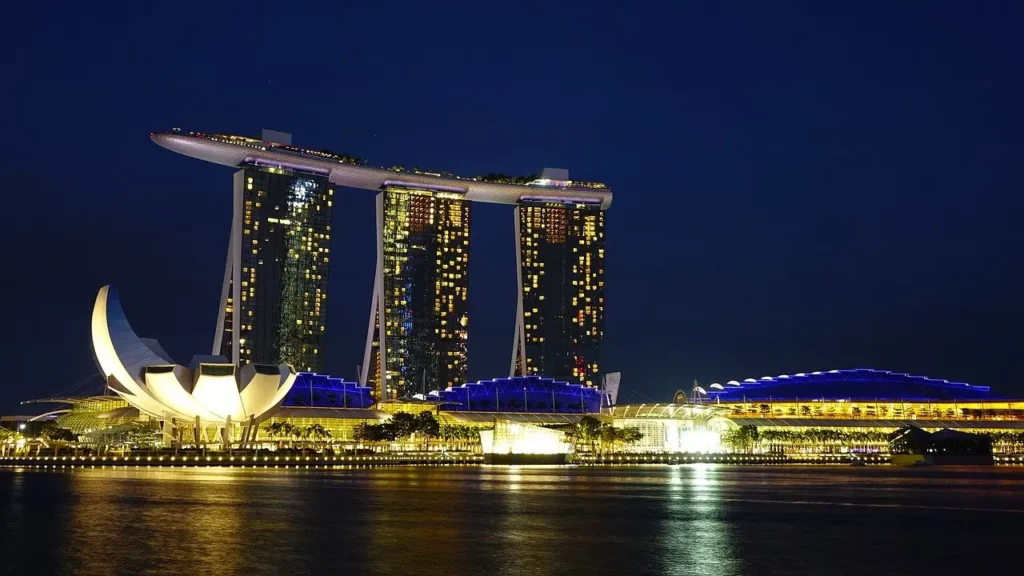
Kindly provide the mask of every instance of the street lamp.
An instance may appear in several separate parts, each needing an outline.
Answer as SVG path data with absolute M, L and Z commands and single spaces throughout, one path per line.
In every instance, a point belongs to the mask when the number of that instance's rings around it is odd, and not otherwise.
M 19 426 L 19 430 L 21 431 L 25 430 L 26 426 L 26 424 L 24 423 L 20 423 Z

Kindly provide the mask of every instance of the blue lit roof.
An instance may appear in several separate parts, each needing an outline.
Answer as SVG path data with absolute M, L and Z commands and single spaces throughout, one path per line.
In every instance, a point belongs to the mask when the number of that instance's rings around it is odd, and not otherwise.
M 301 372 L 296 375 L 296 379 L 291 389 L 282 402 L 282 406 L 294 406 L 340 408 L 368 408 L 374 404 L 370 388 L 362 386 L 355 382 L 350 382 L 340 378 L 331 377 L 327 375 L 308 372 Z
M 602 402 L 601 390 L 576 383 L 571 383 L 538 376 L 514 376 L 512 377 L 478 381 L 448 388 L 437 393 L 437 398 L 441 403 L 441 409 L 448 411 L 551 412 L 562 413 L 599 413 Z
M 712 384 L 706 387 L 708 397 L 728 402 L 776 399 L 780 400 L 799 398 L 851 399 L 934 400 L 995 400 L 1001 398 L 991 394 L 989 387 L 882 370 L 859 368 L 790 374 L 733 380 L 723 384 Z

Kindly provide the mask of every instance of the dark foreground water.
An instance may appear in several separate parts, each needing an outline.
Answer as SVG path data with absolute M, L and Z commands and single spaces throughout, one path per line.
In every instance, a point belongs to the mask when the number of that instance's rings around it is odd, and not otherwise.
M 0 470 L 0 572 L 24 574 L 172 574 L 185 575 L 228 574 L 618 574 L 978 574 L 1019 573 L 1024 542 L 1024 470 L 1005 468 L 971 469 L 922 469 L 823 467 L 733 467 L 696 465 L 634 468 L 391 468 L 346 470 L 145 469 Z

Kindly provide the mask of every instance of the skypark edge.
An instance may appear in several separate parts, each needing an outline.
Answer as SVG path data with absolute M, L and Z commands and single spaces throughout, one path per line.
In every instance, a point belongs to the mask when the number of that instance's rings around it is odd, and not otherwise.
M 488 181 L 482 177 L 466 178 L 443 172 L 429 172 L 405 169 L 397 166 L 390 168 L 368 166 L 353 156 L 309 149 L 242 136 L 176 131 L 154 132 L 150 135 L 152 141 L 162 147 L 180 154 L 224 166 L 237 167 L 247 164 L 273 165 L 319 174 L 327 174 L 331 183 L 342 186 L 366 190 L 379 190 L 387 181 L 397 179 L 424 187 L 442 187 L 462 191 L 469 201 L 516 205 L 523 199 L 548 201 L 558 203 L 599 204 L 602 210 L 608 209 L 612 201 L 612 191 L 604 183 L 551 178 L 544 175 L 525 184 Z

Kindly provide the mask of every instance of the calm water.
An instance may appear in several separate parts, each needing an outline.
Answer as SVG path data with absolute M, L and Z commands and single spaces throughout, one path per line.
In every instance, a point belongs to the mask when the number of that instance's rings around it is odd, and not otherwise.
M 898 574 L 999 573 L 1019 556 L 1024 525 L 1024 470 L 1005 468 L 973 469 L 917 469 L 822 467 L 723 467 L 695 465 L 635 468 L 401 468 L 358 470 L 127 469 L 47 471 L 0 469 L 0 572 L 27 574 L 443 574 Z

